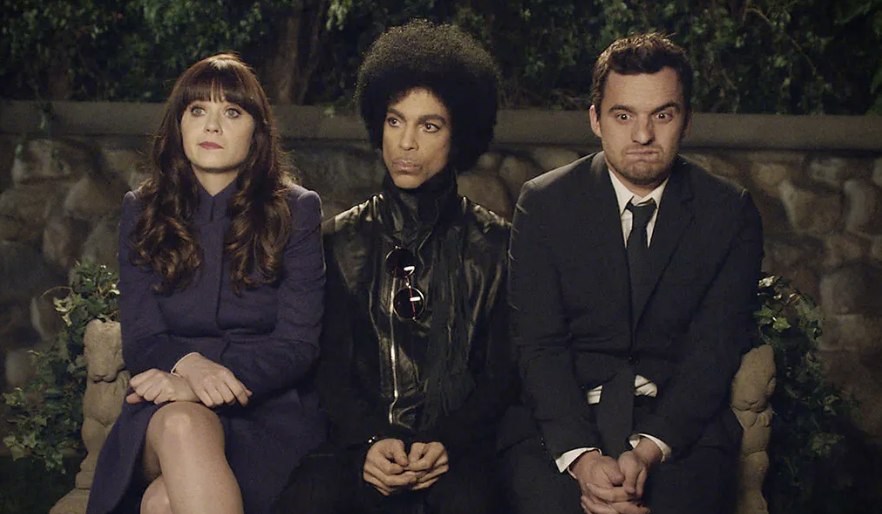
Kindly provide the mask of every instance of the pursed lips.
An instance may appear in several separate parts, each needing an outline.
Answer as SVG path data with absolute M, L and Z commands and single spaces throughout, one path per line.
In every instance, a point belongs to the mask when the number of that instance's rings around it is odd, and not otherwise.
M 653 158 L 658 156 L 661 152 L 657 150 L 653 149 L 642 149 L 638 150 L 631 150 L 625 152 L 625 156 L 638 159 Z
M 420 167 L 420 165 L 410 160 L 397 159 L 392 161 L 392 165 L 399 171 L 406 172 L 418 170 Z

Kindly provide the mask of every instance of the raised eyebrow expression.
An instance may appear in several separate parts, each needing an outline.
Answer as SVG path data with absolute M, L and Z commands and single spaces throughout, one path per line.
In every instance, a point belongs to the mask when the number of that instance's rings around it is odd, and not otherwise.
M 651 113 L 651 115 L 656 116 L 660 114 L 665 114 L 669 112 L 671 115 L 678 114 L 683 110 L 678 102 L 669 102 L 654 109 Z M 635 109 L 631 107 L 623 105 L 614 105 L 609 108 L 608 113 L 617 117 L 618 115 L 623 113 L 628 114 L 632 114 L 636 113 Z
M 449 122 L 442 116 L 438 114 L 427 114 L 417 118 L 417 124 L 424 125 L 431 125 L 437 130 L 444 128 Z M 394 117 L 407 122 L 407 118 L 401 113 L 395 109 L 389 108 L 387 112 L 387 123 L 391 121 Z

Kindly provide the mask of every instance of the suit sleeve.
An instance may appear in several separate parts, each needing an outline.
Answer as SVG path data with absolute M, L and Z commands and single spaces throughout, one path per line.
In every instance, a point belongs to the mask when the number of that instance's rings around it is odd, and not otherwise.
M 291 201 L 293 228 L 284 250 L 284 274 L 278 290 L 278 311 L 275 329 L 266 336 L 244 342 L 230 342 L 221 355 L 219 362 L 226 367 L 253 392 L 257 398 L 292 386 L 310 373 L 319 354 L 319 338 L 324 307 L 324 292 L 325 270 L 321 237 L 321 202 L 317 194 L 311 191 L 305 191 Z
M 134 193 L 129 191 L 124 198 L 120 223 L 118 260 L 119 268 L 120 312 L 124 362 L 133 375 L 154 368 L 169 372 L 180 358 L 192 352 L 205 352 L 210 345 L 199 339 L 182 339 L 174 338 L 170 335 L 153 288 L 159 282 L 152 270 L 138 267 L 131 263 L 130 259 L 132 246 L 131 238 L 141 211 L 139 203 Z
M 510 253 L 510 297 L 512 324 L 512 334 L 526 401 L 538 425 L 547 449 L 553 457 L 576 448 L 601 446 L 600 436 L 590 419 L 588 409 L 581 386 L 576 379 L 571 346 L 572 337 L 568 326 L 561 295 L 560 280 L 549 245 L 548 226 L 542 218 L 555 211 L 545 191 L 534 189 L 533 183 L 527 183 L 522 191 L 514 215 Z
M 698 440 L 707 424 L 726 404 L 733 377 L 739 365 L 741 354 L 749 349 L 755 324 L 752 319 L 763 252 L 762 230 L 760 217 L 748 193 L 744 192 L 740 198 L 737 227 L 725 257 L 720 264 L 715 277 L 704 295 L 684 337 L 684 348 L 671 379 L 660 392 L 656 411 L 637 426 L 634 431 L 653 435 L 672 447 L 674 457 Z

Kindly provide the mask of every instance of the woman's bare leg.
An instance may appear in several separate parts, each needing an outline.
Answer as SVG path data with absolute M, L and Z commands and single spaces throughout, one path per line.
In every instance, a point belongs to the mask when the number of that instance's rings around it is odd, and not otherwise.
M 171 510 L 169 499 L 163 478 L 161 476 L 151 482 L 144 493 L 141 501 L 140 510 L 140 514 L 173 514 Z
M 201 404 L 186 402 L 172 402 L 156 411 L 148 425 L 145 445 L 144 464 L 146 475 L 152 481 L 144 497 L 152 505 L 142 505 L 142 513 L 145 507 L 160 506 L 164 503 L 162 496 L 167 497 L 171 512 L 179 514 L 243 514 L 243 507 L 240 489 L 224 454 L 224 435 L 222 426 L 216 414 Z

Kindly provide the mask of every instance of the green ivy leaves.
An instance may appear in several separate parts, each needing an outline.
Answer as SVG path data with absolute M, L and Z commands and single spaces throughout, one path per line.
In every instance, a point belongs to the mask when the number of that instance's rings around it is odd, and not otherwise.
M 815 304 L 780 277 L 768 276 L 760 280 L 758 292 L 759 307 L 754 314 L 758 329 L 758 344 L 770 344 L 775 352 L 777 385 L 770 402 L 775 412 L 769 449 L 771 460 L 770 472 L 766 482 L 771 502 L 779 512 L 814 512 L 817 490 L 814 486 L 814 471 L 819 464 L 827 466 L 843 449 L 845 427 L 856 413 L 857 402 L 845 396 L 824 377 L 818 353 L 818 340 L 821 334 L 821 315 Z M 829 498 L 836 498 L 835 484 L 826 484 L 825 495 Z M 848 511 L 844 504 L 839 504 L 843 513 Z
M 14 459 L 29 457 L 42 461 L 48 471 L 65 473 L 64 457 L 83 451 L 79 430 L 83 422 L 82 401 L 85 390 L 86 366 L 83 350 L 83 337 L 86 325 L 95 318 L 110 321 L 118 319 L 117 274 L 105 266 L 86 261 L 75 265 L 71 272 L 70 284 L 64 297 L 53 301 L 65 324 L 56 339 L 55 344 L 45 351 L 32 351 L 32 361 L 36 375 L 28 384 L 3 395 L 10 408 L 9 422 L 11 434 L 2 440 L 10 449 Z

